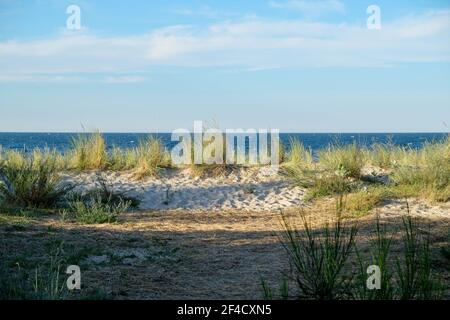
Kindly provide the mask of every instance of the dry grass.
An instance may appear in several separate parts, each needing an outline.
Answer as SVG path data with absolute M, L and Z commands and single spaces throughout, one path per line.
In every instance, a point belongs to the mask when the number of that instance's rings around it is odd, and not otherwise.
M 90 170 L 102 170 L 106 168 L 108 163 L 108 156 L 106 150 L 105 141 L 102 134 L 98 131 L 88 134 L 81 134 L 72 139 L 72 150 L 68 154 L 68 164 L 69 168 L 81 171 Z
M 137 179 L 141 179 L 147 176 L 154 176 L 158 174 L 158 170 L 165 167 L 169 167 L 171 164 L 170 156 L 164 146 L 163 142 L 159 139 L 154 137 L 150 137 L 149 139 L 141 141 L 138 148 L 136 150 L 136 163 L 134 169 L 135 172 L 134 175 Z

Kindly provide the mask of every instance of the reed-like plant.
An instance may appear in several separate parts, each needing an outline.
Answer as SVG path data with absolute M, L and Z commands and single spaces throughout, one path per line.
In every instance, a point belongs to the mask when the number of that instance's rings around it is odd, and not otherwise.
M 282 221 L 285 231 L 282 239 L 282 243 L 285 248 L 294 267 L 297 283 L 304 298 L 315 299 L 336 299 L 343 298 L 350 294 L 349 288 L 350 280 L 344 276 L 344 267 L 352 251 L 358 229 L 355 225 L 348 227 L 343 224 L 338 210 L 337 218 L 332 227 L 327 224 L 322 230 L 315 230 L 311 228 L 304 213 L 300 212 L 303 224 L 303 230 L 299 230 L 291 225 L 286 216 L 282 214 Z
M 382 226 L 380 222 L 380 218 L 377 214 L 376 221 L 376 235 L 371 241 L 371 248 L 373 248 L 371 254 L 371 265 L 375 265 L 379 267 L 380 273 L 380 285 L 379 289 L 374 289 L 368 290 L 367 281 L 368 274 L 366 273 L 368 265 L 365 263 L 356 245 L 356 250 L 359 267 L 359 273 L 357 277 L 357 285 L 355 297 L 364 300 L 390 300 L 394 298 L 393 275 L 392 269 L 389 263 L 392 241 L 392 237 L 388 236 L 386 226 Z
M 423 236 L 418 233 L 418 228 L 414 220 L 409 215 L 402 218 L 404 228 L 403 243 L 403 256 L 402 260 L 398 259 L 396 266 L 399 294 L 400 299 L 404 300 L 421 299 L 427 300 L 440 298 L 442 293 L 442 288 L 432 271 L 431 264 L 431 253 L 430 248 L 429 235 Z

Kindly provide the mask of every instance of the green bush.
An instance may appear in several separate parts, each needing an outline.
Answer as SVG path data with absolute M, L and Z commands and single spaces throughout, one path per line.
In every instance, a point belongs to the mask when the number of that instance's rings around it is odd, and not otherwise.
M 124 202 L 120 201 L 117 203 L 105 203 L 103 199 L 99 196 L 88 199 L 78 199 L 70 201 L 68 209 L 64 209 L 61 213 L 64 218 L 72 218 L 80 223 L 89 224 L 99 224 L 116 222 L 119 215 L 124 212 L 127 211 L 131 204 L 130 202 Z
M 0 193 L 7 204 L 28 207 L 50 207 L 55 206 L 72 187 L 68 186 L 62 186 L 59 171 L 58 159 L 53 152 L 48 154 L 33 155 L 28 158 L 24 157 L 20 160 L 9 161 L 7 160 L 2 163 L 0 169 Z

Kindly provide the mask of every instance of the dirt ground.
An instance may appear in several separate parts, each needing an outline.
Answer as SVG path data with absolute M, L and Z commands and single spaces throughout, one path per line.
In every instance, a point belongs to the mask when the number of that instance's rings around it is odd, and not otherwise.
M 276 289 L 283 275 L 290 275 L 290 265 L 285 251 L 280 242 L 282 227 L 279 212 L 264 212 L 252 213 L 235 211 L 221 212 L 175 210 L 175 211 L 139 212 L 123 214 L 117 224 L 83 225 L 72 222 L 64 222 L 56 215 L 25 217 L 0 215 L 0 243 L 7 258 L 28 272 L 33 272 L 37 265 L 48 260 L 49 247 L 57 243 L 63 243 L 63 252 L 66 264 L 78 264 L 81 269 L 83 290 L 101 290 L 106 298 L 121 299 L 259 299 L 263 297 L 261 277 Z M 433 266 L 446 285 L 450 282 L 449 262 L 440 253 L 440 248 L 449 244 L 450 218 L 417 213 L 412 205 L 413 212 L 420 223 L 422 232 L 430 234 L 433 251 Z M 388 225 L 394 236 L 393 257 L 401 253 L 400 234 L 402 211 L 392 212 L 387 204 L 367 216 L 348 220 L 359 224 L 358 243 L 362 253 L 367 255 L 371 245 L 369 241 L 375 230 L 375 216 L 377 211 L 381 216 L 381 221 Z M 313 228 L 320 228 L 334 216 L 333 201 L 324 201 L 304 209 Z M 300 222 L 298 209 L 286 213 L 293 223 Z M 450 210 L 449 204 L 444 204 L 444 210 Z

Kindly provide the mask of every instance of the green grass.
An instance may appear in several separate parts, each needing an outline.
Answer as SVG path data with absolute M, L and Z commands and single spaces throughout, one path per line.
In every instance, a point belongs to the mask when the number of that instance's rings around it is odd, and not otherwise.
M 444 140 L 426 144 L 420 149 L 414 149 L 395 146 L 391 143 L 383 144 L 375 144 L 370 148 L 366 149 L 354 144 L 343 146 L 336 143 L 326 149 L 317 151 L 318 156 L 315 160 L 307 149 L 297 140 L 291 140 L 290 153 L 287 162 L 282 166 L 283 172 L 288 179 L 295 184 L 307 188 L 307 199 L 312 199 L 343 194 L 347 195 L 348 210 L 356 214 L 363 214 L 368 212 L 382 201 L 391 198 L 419 197 L 431 202 L 446 202 L 450 200 L 450 137 Z M 373 167 L 387 170 L 388 178 L 383 182 L 361 173 L 364 167 L 368 168 Z
M 431 253 L 430 248 L 429 235 L 424 236 L 419 233 L 416 223 L 409 215 L 403 219 L 404 230 L 403 239 L 403 257 L 398 259 L 396 264 L 397 278 L 397 282 L 399 289 L 399 295 L 400 299 L 405 300 L 419 299 L 426 300 L 438 299 L 441 295 L 441 287 L 432 271 L 431 264 Z
M 333 144 L 326 149 L 318 151 L 319 163 L 324 169 L 330 172 L 334 172 L 337 174 L 345 177 L 360 178 L 362 169 L 365 163 L 365 158 L 363 150 L 355 143 L 348 145 Z
M 34 207 L 53 207 L 64 197 L 71 188 L 70 186 L 61 186 L 61 180 L 59 175 L 60 167 L 58 156 L 54 153 L 43 153 L 35 152 L 31 156 L 26 157 L 11 151 L 6 157 L 0 165 L 0 194 L 4 203 L 11 206 Z
M 126 195 L 122 192 L 113 189 L 113 186 L 108 183 L 106 177 L 101 173 L 96 173 L 96 187 L 83 194 L 78 194 L 72 195 L 72 199 L 73 198 L 84 201 L 90 201 L 91 198 L 100 199 L 103 204 L 108 204 L 117 205 L 121 203 L 129 203 L 130 207 L 136 208 L 140 205 L 140 200 L 136 198 Z
M 386 187 L 382 186 L 373 186 L 366 189 L 361 189 L 355 192 L 350 193 L 345 196 L 345 207 L 344 209 L 346 213 L 354 217 L 363 216 L 367 214 L 374 208 L 382 203 L 386 199 L 392 197 L 391 192 Z
M 105 145 L 105 141 L 102 135 L 99 131 L 91 133 L 79 134 L 78 136 L 72 139 L 72 150 L 68 154 L 68 158 L 69 168 L 81 171 L 90 170 L 102 170 L 106 168 L 108 163 L 108 157 Z
M 46 258 L 46 263 L 36 266 L 33 271 L 23 269 L 19 262 L 14 263 L 12 267 L 10 265 L 12 262 L 3 250 L 0 253 L 0 300 L 21 300 L 25 299 L 40 300 L 61 300 L 68 296 L 68 291 L 65 285 L 62 254 L 62 246 L 49 248 Z
M 344 298 L 349 294 L 348 289 L 348 280 L 344 275 L 344 267 L 351 254 L 358 228 L 354 225 L 349 227 L 343 225 L 338 213 L 335 223 L 331 227 L 327 225 L 321 230 L 315 230 L 310 227 L 304 214 L 302 214 L 303 230 L 300 231 L 292 226 L 286 218 L 282 215 L 285 232 L 282 242 L 294 267 L 295 277 L 300 291 L 304 298 L 325 300 Z
M 417 221 L 411 218 L 408 207 L 406 216 L 402 218 L 401 229 L 395 228 L 388 230 L 387 224 L 382 224 L 377 216 L 374 235 L 365 246 L 370 251 L 364 256 L 360 250 L 361 246 L 360 242 L 365 242 L 364 238 L 357 237 L 358 230 L 355 224 L 344 225 L 342 221 L 342 209 L 346 207 L 342 197 L 338 202 L 335 221 L 332 226 L 326 225 L 319 228 L 311 228 L 306 218 L 306 214 L 301 211 L 300 216 L 303 223 L 302 228 L 297 228 L 282 212 L 281 216 L 284 229 L 284 233 L 280 240 L 286 251 L 288 258 L 292 265 L 289 277 L 297 286 L 295 293 L 289 292 L 289 283 L 282 282 L 280 289 L 280 295 L 275 297 L 274 292 L 266 281 L 260 280 L 265 299 L 279 298 L 318 299 L 411 300 L 434 300 L 443 298 L 443 286 L 437 272 L 432 266 L 433 257 L 430 243 L 429 232 L 421 232 L 422 227 Z M 367 284 L 368 277 L 367 268 L 372 265 L 380 267 L 380 289 L 372 290 L 368 289 Z M 392 250 L 394 240 L 402 246 L 401 254 L 394 254 Z M 396 241 L 398 230 L 402 233 L 401 239 Z M 351 263 L 356 255 L 356 264 Z
M 392 282 L 393 276 L 393 272 L 389 265 L 389 261 L 391 253 L 392 237 L 388 235 L 387 229 L 385 225 L 381 225 L 379 216 L 376 217 L 376 235 L 370 241 L 372 250 L 371 255 L 371 260 L 370 264 L 378 266 L 380 269 L 380 288 L 375 290 L 369 290 L 367 286 L 367 276 L 368 278 L 367 269 L 368 265 L 360 254 L 356 245 L 355 245 L 359 268 L 359 273 L 356 277 L 355 298 L 366 300 L 392 300 L 394 297 L 394 290 Z
M 296 139 L 290 139 L 290 150 L 287 157 L 287 163 L 288 163 L 292 165 L 299 166 L 307 168 L 311 166 L 313 163 L 313 159 L 312 152 L 311 150 L 306 148 L 300 140 Z
M 88 199 L 78 199 L 70 201 L 67 209 L 62 210 L 61 213 L 63 219 L 73 219 L 78 222 L 85 224 L 95 224 L 112 223 L 117 221 L 119 215 L 124 212 L 127 211 L 131 204 L 132 203 L 120 201 L 117 203 L 105 203 L 103 199 L 99 196 Z
M 397 190 L 405 192 L 415 196 L 420 196 L 434 202 L 446 202 L 450 200 L 450 137 L 441 142 L 427 144 L 424 148 L 420 150 L 412 157 L 410 161 L 396 167 L 393 172 L 392 179 Z
M 136 166 L 137 162 L 137 154 L 136 149 L 123 149 L 118 147 L 114 147 L 111 152 L 109 160 L 109 164 L 108 169 L 115 171 L 120 171 L 131 170 Z
M 153 176 L 157 175 L 160 169 L 166 167 L 170 167 L 171 163 L 170 156 L 165 148 L 163 143 L 161 139 L 155 137 L 151 137 L 146 140 L 141 141 L 136 151 L 136 163 L 134 169 L 135 172 L 134 175 L 137 179 L 142 179 L 147 176 Z

